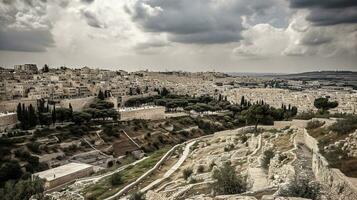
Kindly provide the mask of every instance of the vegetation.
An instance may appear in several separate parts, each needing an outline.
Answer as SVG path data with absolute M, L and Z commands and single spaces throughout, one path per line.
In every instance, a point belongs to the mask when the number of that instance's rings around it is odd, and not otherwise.
M 224 163 L 222 167 L 217 170 L 216 169 L 213 173 L 213 177 L 216 181 L 214 184 L 213 188 L 216 193 L 224 195 L 229 194 L 237 194 L 242 193 L 246 191 L 246 185 L 245 181 L 242 177 L 237 175 L 234 168 L 228 163 Z
M 43 185 L 44 185 L 43 181 L 38 178 L 37 178 L 32 181 L 31 179 L 21 180 L 17 182 L 13 181 L 9 181 L 5 184 L 4 188 L 0 188 L 0 195 L 1 199 L 8 200 L 21 200 L 30 199 L 30 197 L 34 195 L 36 199 L 37 199 L 41 200 L 46 198 L 43 195 L 44 189 Z
M 199 165 L 197 169 L 197 173 L 203 173 L 204 171 L 204 166 L 203 165 Z
M 289 197 L 297 197 L 315 200 L 319 199 L 321 188 L 321 186 L 317 183 L 311 182 L 307 179 L 301 178 L 297 178 L 288 185 L 287 188 L 283 188 L 280 195 L 282 196 Z
M 309 130 L 318 128 L 323 126 L 325 123 L 318 120 L 314 120 L 309 122 L 308 121 L 306 128 L 307 129 Z
M 85 189 L 86 197 L 87 198 L 100 199 L 104 199 L 114 194 L 121 189 L 127 184 L 133 181 L 139 177 L 153 167 L 170 148 L 166 147 L 159 150 L 158 150 L 153 153 L 146 159 L 137 164 L 135 167 L 129 167 L 122 171 L 121 174 L 122 183 L 118 185 L 112 185 L 111 181 L 111 177 L 110 177 L 106 179 L 102 180 L 95 185 L 93 185 Z
M 325 97 L 327 98 L 322 97 L 320 98 L 315 99 L 314 104 L 314 106 L 318 109 L 319 109 L 320 114 L 321 113 L 328 113 L 328 110 L 331 109 L 336 108 L 338 106 L 338 102 L 334 101 L 329 101 L 329 98 Z
M 273 150 L 272 149 L 268 149 L 263 152 L 262 161 L 262 166 L 264 169 L 268 169 L 269 167 L 270 161 L 274 156 L 275 154 Z
M 139 192 L 135 192 L 131 194 L 129 198 L 129 200 L 145 200 L 145 197 L 143 193 Z
M 111 184 L 114 186 L 119 185 L 123 183 L 122 176 L 122 174 L 118 172 L 116 173 L 115 173 L 112 175 L 110 181 L 111 179 Z
M 343 119 L 339 120 L 334 124 L 331 127 L 330 125 L 330 130 L 337 133 L 341 135 L 343 135 L 351 133 L 357 129 L 357 116 L 355 115 L 350 115 L 348 116 L 347 116 Z
M 186 180 L 192 175 L 193 171 L 191 168 L 188 168 L 184 169 L 182 173 L 185 180 Z

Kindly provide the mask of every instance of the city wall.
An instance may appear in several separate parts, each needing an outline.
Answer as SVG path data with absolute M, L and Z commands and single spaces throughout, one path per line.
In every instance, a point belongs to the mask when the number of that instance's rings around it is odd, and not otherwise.
M 17 122 L 17 114 L 15 113 L 10 113 L 6 114 L 0 114 L 0 131 L 2 131 L 6 129 L 8 127 L 15 125 Z
M 351 178 L 346 176 L 338 169 L 334 168 L 330 168 L 326 158 L 319 153 L 318 142 L 316 139 L 309 135 L 306 129 L 304 129 L 304 135 L 303 139 L 306 146 L 311 149 L 313 153 L 312 164 L 312 168 L 315 175 L 318 180 L 323 183 L 327 185 L 330 190 L 330 192 L 334 199 L 347 200 L 356 200 L 357 196 L 357 178 Z
M 60 106 L 64 108 L 69 108 L 69 104 L 71 104 L 73 111 L 80 111 L 84 108 L 89 106 L 89 104 L 93 102 L 95 99 L 95 97 L 93 96 L 91 97 L 78 98 L 70 99 L 65 99 L 60 101 Z
M 156 120 L 163 119 L 165 118 L 165 107 L 160 106 L 156 106 L 154 107 L 142 108 L 134 109 L 136 108 L 124 110 L 119 110 L 119 112 L 120 120 L 125 121 L 136 119 Z
M 29 106 L 31 103 L 35 108 L 37 105 L 37 100 L 33 99 L 21 99 L 17 100 L 1 101 L 0 102 L 0 113 L 3 112 L 15 112 L 19 103 L 24 104 L 27 106 Z

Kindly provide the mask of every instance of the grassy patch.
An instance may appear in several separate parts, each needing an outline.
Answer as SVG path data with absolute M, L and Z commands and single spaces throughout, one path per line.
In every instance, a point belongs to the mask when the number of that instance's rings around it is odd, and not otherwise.
M 148 158 L 134 166 L 129 167 L 121 172 L 120 171 L 121 177 L 121 184 L 115 185 L 113 186 L 111 183 L 111 176 L 107 177 L 96 184 L 84 189 L 83 193 L 84 193 L 86 198 L 91 199 L 103 199 L 110 196 L 115 194 L 125 186 L 134 181 L 154 166 L 171 147 L 165 147 L 152 153 Z

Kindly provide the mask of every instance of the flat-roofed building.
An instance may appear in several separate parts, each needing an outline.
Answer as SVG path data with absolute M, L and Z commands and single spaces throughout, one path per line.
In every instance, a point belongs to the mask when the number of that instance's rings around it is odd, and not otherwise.
M 82 163 L 71 163 L 64 165 L 33 174 L 32 176 L 33 178 L 38 177 L 45 180 L 45 184 L 44 186 L 46 190 L 49 190 L 65 184 L 73 181 L 76 179 L 88 176 L 92 173 L 93 173 L 93 165 L 86 164 Z

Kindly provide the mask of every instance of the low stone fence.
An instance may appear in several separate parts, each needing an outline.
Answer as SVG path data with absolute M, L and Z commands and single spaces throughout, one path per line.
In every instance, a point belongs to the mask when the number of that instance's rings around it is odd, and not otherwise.
M 312 168 L 317 180 L 326 185 L 329 189 L 330 194 L 332 197 L 332 199 L 347 200 L 357 200 L 357 178 L 351 178 L 346 176 L 338 169 L 334 168 L 330 168 L 330 167 L 325 157 L 320 154 L 318 146 L 318 141 L 310 135 L 308 133 L 306 129 L 304 129 L 304 133 L 303 140 L 304 144 L 313 152 L 312 164 Z

